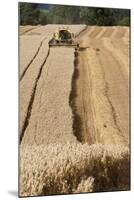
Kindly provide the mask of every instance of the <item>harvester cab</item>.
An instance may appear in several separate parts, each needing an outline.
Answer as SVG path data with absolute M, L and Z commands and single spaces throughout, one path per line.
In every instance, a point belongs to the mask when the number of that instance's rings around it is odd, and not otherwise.
M 61 46 L 74 47 L 78 47 L 78 45 L 79 44 L 75 43 L 74 38 L 75 40 L 74 33 L 71 32 L 68 27 L 66 28 L 62 27 L 64 28 L 59 28 L 54 32 L 53 37 L 49 42 L 49 46 L 51 47 L 56 46 Z

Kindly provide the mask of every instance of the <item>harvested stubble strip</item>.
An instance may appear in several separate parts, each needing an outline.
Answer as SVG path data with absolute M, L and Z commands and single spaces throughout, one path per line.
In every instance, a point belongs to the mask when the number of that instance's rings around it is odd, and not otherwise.
M 85 60 L 87 60 L 88 65 L 87 69 L 91 83 L 92 88 L 91 97 L 91 104 L 93 112 L 94 117 L 94 122 L 96 129 L 95 130 L 98 142 L 106 144 L 107 143 L 115 143 L 117 144 L 122 142 L 127 145 L 129 144 L 129 89 L 128 85 L 129 81 L 128 73 L 129 69 L 128 57 L 126 56 L 124 57 L 120 47 L 118 43 L 119 48 L 115 48 L 111 42 L 111 41 L 115 41 L 115 36 L 118 32 L 119 27 L 114 27 L 115 30 L 110 37 L 104 38 L 103 36 L 94 40 L 90 36 L 88 40 L 84 36 L 83 43 L 89 42 L 92 47 L 85 52 L 86 56 Z M 121 42 L 122 37 L 117 41 Z M 97 52 L 97 49 L 101 51 Z M 117 124 L 114 126 L 111 124 Z
M 86 144 L 82 145 L 83 144 L 66 143 L 65 141 L 64 145 L 58 144 L 51 144 L 47 146 L 41 145 L 26 146 L 21 148 L 20 157 L 21 158 L 20 165 L 20 196 L 48 195 L 55 194 L 87 192 L 104 191 L 129 190 L 129 153 L 128 148 L 120 145 L 103 145 L 99 144 L 90 146 Z
M 29 103 L 34 91 L 33 91 L 36 84 L 38 75 L 40 72 L 41 67 L 47 56 L 49 48 L 48 45 L 48 40 L 45 40 L 43 43 L 41 48 L 39 52 L 37 57 L 36 58 L 32 63 L 28 69 L 25 75 L 20 83 L 20 132 L 22 131 L 27 115 Z
M 73 122 L 72 117 L 72 111 L 69 105 L 69 98 L 71 90 L 71 85 L 72 77 L 74 70 L 74 48 L 69 48 L 61 47 L 59 48 L 51 48 L 49 56 L 42 71 L 36 90 L 34 102 L 32 107 L 31 116 L 29 123 L 24 135 L 22 142 L 23 145 L 29 145 L 38 144 L 36 145 L 42 144 L 47 145 L 50 143 L 54 143 L 57 141 L 61 143 L 65 141 L 71 141 L 75 142 L 77 140 L 73 134 L 72 126 Z
M 106 49 L 112 53 L 116 58 L 119 63 L 121 64 L 122 68 L 122 74 L 124 71 L 124 76 L 128 75 L 127 76 L 128 78 L 129 74 L 129 56 L 125 56 L 122 52 L 121 49 L 116 48 L 112 45 L 111 41 L 107 38 L 106 38 L 102 41 L 104 41 L 104 45 Z

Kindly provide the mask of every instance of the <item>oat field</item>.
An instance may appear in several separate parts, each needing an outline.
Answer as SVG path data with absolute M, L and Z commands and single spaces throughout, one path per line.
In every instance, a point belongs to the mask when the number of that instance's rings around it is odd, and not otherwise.
M 52 37 L 54 30 L 61 25 L 44 25 L 46 26 L 20 26 L 20 35 L 19 39 L 20 47 L 20 68 L 19 72 L 20 86 L 20 121 L 19 125 L 20 147 L 20 197 L 29 196 L 59 194 L 110 191 L 129 190 L 130 186 L 130 159 L 129 144 L 130 140 L 129 127 L 129 97 L 130 93 L 129 88 L 130 75 L 129 28 L 122 26 L 104 27 L 80 25 L 62 25 L 69 28 L 75 35 L 75 39 L 80 45 L 79 51 L 72 47 L 57 47 L 49 48 L 48 42 Z

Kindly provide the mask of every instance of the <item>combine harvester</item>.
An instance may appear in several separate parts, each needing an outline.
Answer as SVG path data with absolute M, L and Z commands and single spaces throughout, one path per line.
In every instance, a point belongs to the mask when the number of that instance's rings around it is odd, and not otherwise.
M 53 35 L 53 37 L 49 42 L 49 47 L 63 47 L 61 46 L 70 47 L 79 48 L 79 44 L 74 41 L 75 35 L 74 37 L 74 33 L 73 33 L 68 29 L 70 28 L 66 28 L 62 27 L 64 28 L 57 28 L 59 29 L 55 31 Z

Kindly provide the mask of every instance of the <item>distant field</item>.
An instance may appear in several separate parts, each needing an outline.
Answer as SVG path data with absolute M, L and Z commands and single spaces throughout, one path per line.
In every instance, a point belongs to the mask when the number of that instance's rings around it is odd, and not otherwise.
M 57 27 L 67 26 L 65 25 L 49 25 L 43 26 L 21 26 L 20 29 L 20 196 L 29 196 L 50 194 L 71 193 L 105 191 L 129 190 L 129 115 L 129 70 L 129 28 L 117 26 L 105 27 L 78 25 L 67 25 L 75 35 L 76 41 L 80 44 L 80 48 L 77 52 L 73 47 L 59 47 L 49 48 L 48 43 Z
M 26 34 L 28 32 L 34 29 L 35 28 L 37 27 L 28 25 L 26 26 L 20 26 L 20 35 Z

